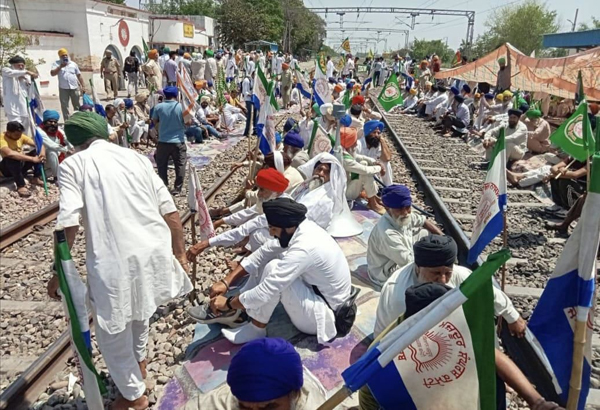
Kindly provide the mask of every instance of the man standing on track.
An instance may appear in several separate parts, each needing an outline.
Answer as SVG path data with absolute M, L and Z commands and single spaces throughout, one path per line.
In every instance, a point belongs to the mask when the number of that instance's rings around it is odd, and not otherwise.
M 59 90 L 59 96 L 63 118 L 66 121 L 69 117 L 69 102 L 71 102 L 74 111 L 78 111 L 80 107 L 79 101 L 80 99 L 80 92 L 85 90 L 83 77 L 77 64 L 69 59 L 68 51 L 64 48 L 58 50 L 59 60 L 54 63 L 50 72 L 51 76 L 58 76 Z
M 114 95 L 114 99 L 118 98 L 119 84 L 119 74 L 121 71 L 121 67 L 117 59 L 112 56 L 112 52 L 109 50 L 105 50 L 105 56 L 102 60 L 100 70 L 101 74 L 101 78 L 103 78 L 105 87 L 106 97 L 109 101 L 111 99 L 110 95 L 111 91 Z
M 67 158 L 59 167 L 60 207 L 56 225 L 65 227 L 69 247 L 73 246 L 82 218 L 86 236 L 87 284 L 94 315 L 96 339 L 111 376 L 122 396 L 115 401 L 112 408 L 118 410 L 147 408 L 149 403 L 145 393 L 146 359 L 149 319 L 159 306 L 190 291 L 192 287 L 186 273 L 188 269 L 185 253 L 182 223 L 173 200 L 148 159 L 134 151 L 109 143 L 106 122 L 103 117 L 91 112 L 75 113 L 65 124 L 65 131 L 69 140 L 80 152 Z M 48 296 L 58 300 L 59 277 L 54 275 L 48 284 Z

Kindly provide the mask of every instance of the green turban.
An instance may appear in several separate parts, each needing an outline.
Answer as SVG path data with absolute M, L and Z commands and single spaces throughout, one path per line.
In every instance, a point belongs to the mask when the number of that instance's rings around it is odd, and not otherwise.
M 215 56 L 214 55 L 214 52 L 212 50 L 208 49 L 207 49 L 205 53 L 206 53 L 206 56 L 211 57 Z
M 499 64 L 506 64 L 506 59 L 503 57 L 502 57 L 497 60 Z
M 526 112 L 526 116 L 531 119 L 540 118 L 542 117 L 542 113 L 540 110 L 536 109 L 531 109 Z
M 321 117 L 321 113 L 320 108 L 318 104 L 319 103 L 314 103 L 312 107 L 315 112 L 317 117 Z
M 167 54 L 170 53 L 170 48 L 168 47 L 164 47 L 163 49 L 163 53 Z
M 67 120 L 64 127 L 65 133 L 68 140 L 73 146 L 79 146 L 85 143 L 90 139 L 95 138 L 99 138 L 108 139 L 109 134 L 106 119 L 98 114 L 91 112 L 77 112 Z

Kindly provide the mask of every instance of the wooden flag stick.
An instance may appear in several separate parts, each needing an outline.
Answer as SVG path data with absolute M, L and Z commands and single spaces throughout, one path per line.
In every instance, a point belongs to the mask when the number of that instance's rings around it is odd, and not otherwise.
M 340 404 L 348 397 L 353 393 L 344 385 L 332 396 L 316 410 L 333 410 Z
M 193 288 L 188 297 L 193 306 L 197 300 L 197 291 L 196 287 L 197 277 L 197 258 L 194 258 L 192 265 L 192 273 L 191 277 L 192 287 Z M 191 227 L 192 241 L 192 245 L 195 245 L 197 243 L 196 228 L 195 224 L 196 220 L 195 216 L 197 212 L 191 211 L 190 219 Z
M 507 213 L 505 210 L 503 213 L 503 248 L 508 249 L 507 232 Z M 506 263 L 502 265 L 501 276 L 501 290 L 504 291 L 506 282 Z
M 590 310 L 587 308 L 583 308 L 579 306 L 578 309 L 578 317 L 575 323 L 575 328 L 573 340 L 574 347 L 573 354 L 573 358 L 571 376 L 569 383 L 569 390 L 566 410 L 577 410 L 579 398 L 582 386 L 582 377 L 584 357 L 584 349 L 586 342 L 587 314 Z M 579 317 L 583 312 L 579 312 L 580 308 L 586 312 L 584 321 L 580 321 Z
M 558 175 L 554 178 L 555 180 L 559 178 L 569 169 L 576 160 L 577 159 L 573 159 Z

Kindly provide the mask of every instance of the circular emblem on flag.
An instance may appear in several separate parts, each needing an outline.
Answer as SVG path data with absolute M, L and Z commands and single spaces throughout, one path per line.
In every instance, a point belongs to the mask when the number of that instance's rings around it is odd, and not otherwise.
M 499 189 L 497 185 L 491 182 L 486 182 L 483 187 L 482 196 L 476 215 L 475 220 L 473 223 L 473 232 L 478 233 L 489 221 L 496 213 L 496 209 L 498 206 Z
M 326 72 L 326 68 L 327 64 L 325 57 L 322 55 L 320 55 L 318 61 L 321 72 L 325 73 Z
M 118 26 L 118 34 L 119 40 L 123 47 L 125 47 L 128 45 L 130 37 L 129 29 L 127 24 L 125 20 L 121 20 Z
M 315 90 L 319 96 L 324 96 L 328 95 L 329 91 L 328 81 L 322 78 L 316 81 L 315 86 Z
M 568 122 L 565 131 L 566 137 L 574 144 L 579 146 L 583 146 L 583 115 L 579 114 Z
M 383 94 L 382 99 L 385 101 L 395 101 L 400 95 L 400 91 L 397 84 L 395 83 L 390 82 L 386 87 Z
M 447 320 L 440 323 L 413 343 L 399 355 L 398 360 L 405 360 L 412 363 L 416 372 L 421 374 L 424 385 L 428 388 L 435 385 L 444 385 L 459 379 L 463 376 L 471 360 L 469 353 L 470 347 L 458 327 L 452 322 Z
M 331 142 L 328 137 L 322 134 L 318 133 L 312 147 L 312 155 L 316 155 L 320 153 L 326 152 L 330 152 L 332 147 Z

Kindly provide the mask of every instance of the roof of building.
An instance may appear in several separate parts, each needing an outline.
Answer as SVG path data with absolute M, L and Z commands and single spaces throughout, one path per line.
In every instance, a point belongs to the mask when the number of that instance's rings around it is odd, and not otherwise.
M 600 29 L 574 32 L 547 34 L 543 35 L 543 46 L 547 48 L 549 47 L 562 48 L 591 48 L 600 45 Z

